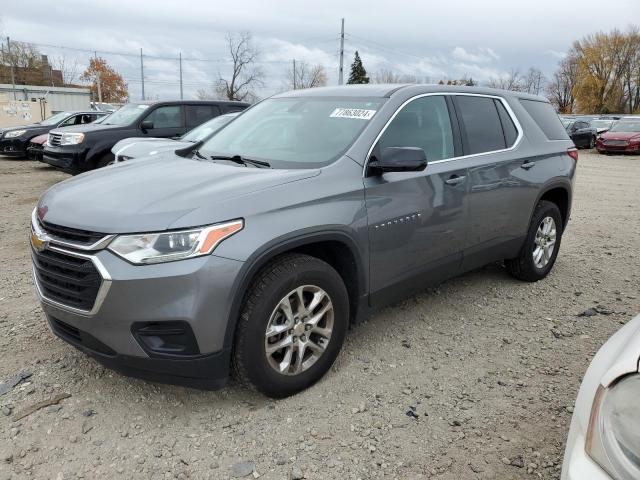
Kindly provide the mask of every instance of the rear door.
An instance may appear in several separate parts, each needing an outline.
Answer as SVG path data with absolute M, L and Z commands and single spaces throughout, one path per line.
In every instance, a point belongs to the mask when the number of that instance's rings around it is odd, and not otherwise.
M 454 98 L 461 129 L 469 181 L 469 221 L 467 227 L 467 242 L 465 250 L 465 270 L 496 259 L 508 257 L 517 246 L 523 233 L 522 228 L 523 222 L 528 223 L 532 200 L 538 190 L 528 182 L 528 158 L 522 158 L 516 146 L 522 136 L 520 127 L 505 100 L 494 96 L 458 94 Z
M 153 124 L 153 128 L 146 131 L 148 136 L 169 138 L 178 136 L 186 132 L 185 122 L 184 122 L 182 105 L 162 105 L 155 108 L 144 117 L 142 121 L 151 121 Z
M 451 121 L 451 104 L 444 95 L 425 95 L 412 100 L 399 110 L 383 132 L 373 148 L 369 158 L 378 157 L 385 147 L 419 147 L 426 152 L 428 167 L 422 172 L 396 172 L 375 176 L 366 175 L 364 179 L 370 246 L 370 283 L 372 303 L 383 303 L 401 291 L 419 287 L 428 274 L 432 281 L 456 274 L 460 265 L 467 218 L 467 171 L 454 158 L 459 151 L 457 123 Z

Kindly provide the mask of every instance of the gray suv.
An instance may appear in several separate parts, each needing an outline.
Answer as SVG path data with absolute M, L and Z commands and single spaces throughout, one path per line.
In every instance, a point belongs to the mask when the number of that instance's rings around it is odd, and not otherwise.
M 301 90 L 280 94 L 256 104 L 205 142 L 87 173 L 55 185 L 43 195 L 33 213 L 31 241 L 35 284 L 51 329 L 57 335 L 108 366 L 133 376 L 204 388 L 220 388 L 234 369 L 235 376 L 273 398 L 291 395 L 319 381 L 336 359 L 350 324 L 376 309 L 450 277 L 504 259 L 507 271 L 526 282 L 544 279 L 554 264 L 569 217 L 578 154 L 552 107 L 544 98 L 518 93 L 470 87 L 370 85 Z

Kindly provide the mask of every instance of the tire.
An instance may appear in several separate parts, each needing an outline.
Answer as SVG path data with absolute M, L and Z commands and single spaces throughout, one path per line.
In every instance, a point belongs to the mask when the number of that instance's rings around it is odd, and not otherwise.
M 235 375 L 240 382 L 251 386 L 269 397 L 280 398 L 292 395 L 313 385 L 329 370 L 337 357 L 347 332 L 349 320 L 349 300 L 347 290 L 339 274 L 327 263 L 314 257 L 300 254 L 285 254 L 276 258 L 264 267 L 253 281 L 247 292 L 236 330 L 232 361 Z M 302 289 L 303 305 L 312 306 L 311 299 L 321 298 L 320 303 L 310 310 L 312 314 L 299 316 L 303 321 L 296 323 L 292 317 L 297 317 L 300 311 L 298 299 L 298 289 Z M 322 310 L 328 311 L 317 324 L 318 328 L 331 334 L 328 340 L 304 321 L 319 317 Z M 267 353 L 267 345 L 284 344 L 296 338 L 296 347 L 287 347 Z M 280 308 L 284 301 L 289 307 L 290 316 L 286 316 Z M 282 372 L 277 369 L 287 365 L 286 359 L 290 348 L 290 366 Z M 267 336 L 267 327 L 273 332 L 285 329 L 281 333 Z M 303 353 L 303 361 L 299 362 L 298 355 L 301 349 Z
M 595 147 L 596 141 L 596 139 L 593 135 L 592 137 L 591 135 L 589 144 L 588 148 L 591 149 L 593 149 Z
M 563 230 L 562 218 L 557 205 L 552 202 L 543 200 L 539 202 L 533 214 L 525 242 L 518 256 L 505 262 L 507 269 L 512 276 L 523 281 L 535 282 L 544 278 L 548 275 L 555 263 L 560 247 Z M 544 230 L 543 220 L 549 226 L 549 217 L 553 222 L 555 243 L 551 252 L 540 246 L 536 241 L 540 229 Z M 535 260 L 536 248 L 542 248 L 542 257 L 539 262 Z M 539 241 L 549 246 L 549 242 L 544 235 Z

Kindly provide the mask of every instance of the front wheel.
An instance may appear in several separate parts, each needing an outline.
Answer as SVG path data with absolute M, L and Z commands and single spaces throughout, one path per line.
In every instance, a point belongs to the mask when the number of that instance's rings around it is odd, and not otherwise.
M 248 383 L 270 397 L 282 398 L 296 393 L 314 384 L 327 372 L 337 357 L 347 332 L 349 316 L 349 303 L 347 290 L 339 274 L 327 263 L 314 257 L 298 254 L 285 254 L 270 262 L 257 276 L 248 291 L 236 331 L 233 360 L 236 375 L 241 382 Z
M 590 139 L 589 145 L 589 149 L 593 149 L 594 148 L 596 143 L 596 139 L 595 136 L 591 136 Z
M 557 258 L 563 231 L 562 217 L 556 204 L 543 200 L 538 203 L 533 215 L 524 245 L 521 250 L 518 257 L 506 261 L 506 268 L 512 276 L 521 280 L 532 282 L 545 278 L 551 270 Z

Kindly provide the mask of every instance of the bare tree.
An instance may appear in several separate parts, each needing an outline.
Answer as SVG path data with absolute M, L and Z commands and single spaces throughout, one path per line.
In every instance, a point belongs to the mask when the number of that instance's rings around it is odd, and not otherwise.
M 80 66 L 76 58 L 67 57 L 63 55 L 50 57 L 50 61 L 52 68 L 60 71 L 62 75 L 62 80 L 65 85 L 73 84 L 75 82 L 79 80 Z
M 311 65 L 303 61 L 295 61 L 295 72 L 292 67 L 288 72 L 287 83 L 288 89 L 300 89 L 326 86 L 327 82 L 327 75 L 324 66 L 320 64 Z
M 575 101 L 574 90 L 578 75 L 578 60 L 574 51 L 571 51 L 565 58 L 560 61 L 558 70 L 555 72 L 553 77 L 546 87 L 547 97 L 560 113 L 572 113 L 575 106 Z
M 220 76 L 215 85 L 215 90 L 220 98 L 226 98 L 230 100 L 248 100 L 255 97 L 254 88 L 263 86 L 263 82 L 264 74 L 260 68 L 255 65 L 259 55 L 258 49 L 253 46 L 250 32 L 242 32 L 238 34 L 227 33 L 226 38 L 227 46 L 232 64 L 231 78 L 224 78 Z
M 40 67 L 42 60 L 41 54 L 35 46 L 27 42 L 11 41 L 10 46 L 10 53 L 8 48 L 5 44 L 0 52 L 0 63 L 18 68 L 29 68 Z
M 420 79 L 416 75 L 408 74 L 402 74 L 396 73 L 390 70 L 384 69 L 380 69 L 374 73 L 373 78 L 373 83 L 384 84 L 389 84 L 410 83 L 415 84 L 420 83 Z
M 217 100 L 219 99 L 217 93 L 213 90 L 206 88 L 201 88 L 196 91 L 196 98 L 199 100 Z
M 522 81 L 523 91 L 532 94 L 539 95 L 542 90 L 543 90 L 546 83 L 546 79 L 542 71 L 536 68 L 531 67 Z
M 523 91 L 523 82 L 518 69 L 514 69 L 512 68 L 507 76 L 497 77 L 491 78 L 488 83 L 488 87 L 507 90 L 516 91 Z

